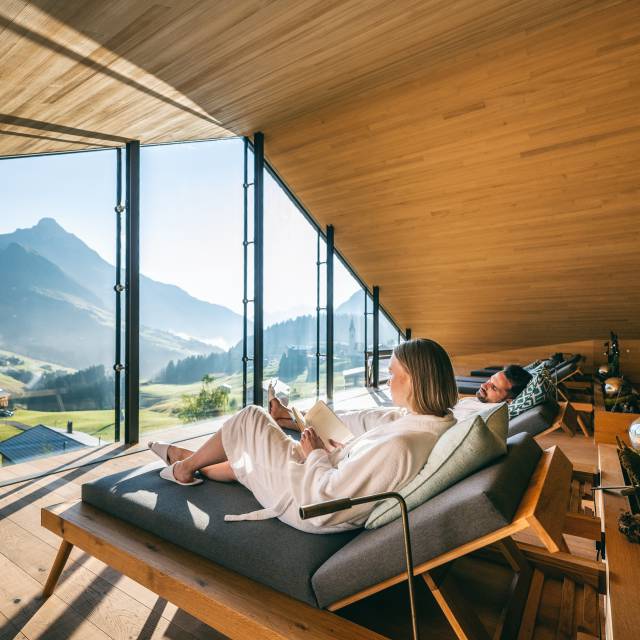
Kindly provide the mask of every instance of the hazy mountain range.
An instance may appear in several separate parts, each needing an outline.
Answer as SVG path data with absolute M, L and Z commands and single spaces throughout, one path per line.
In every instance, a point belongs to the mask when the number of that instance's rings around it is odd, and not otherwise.
M 73 234 L 67 232 L 52 218 L 44 218 L 36 226 L 0 236 L 0 270 L 3 294 L 0 299 L 0 344 L 7 349 L 75 368 L 80 368 L 98 363 L 113 365 L 114 351 L 115 268 Z M 212 344 L 235 344 L 242 336 L 242 317 L 225 307 L 198 300 L 179 288 L 141 276 L 140 290 L 141 344 L 141 371 L 145 376 L 165 365 L 168 360 L 196 353 L 208 353 L 216 349 Z
M 114 359 L 115 268 L 77 237 L 66 231 L 52 218 L 44 218 L 33 227 L 0 235 L 0 346 L 8 350 L 77 369 L 97 364 L 113 365 Z M 242 336 L 242 317 L 226 307 L 196 299 L 177 286 L 161 283 L 141 275 L 140 288 L 141 352 L 140 364 L 142 377 L 151 376 L 172 360 L 219 350 L 216 344 L 234 345 L 237 352 Z M 316 316 L 301 315 L 265 329 L 265 357 L 275 357 L 289 345 L 311 345 L 315 343 Z M 356 342 L 363 342 L 363 301 L 362 292 L 358 292 L 336 309 L 335 342 L 349 343 L 349 328 L 353 317 Z M 393 334 L 381 324 L 381 341 L 386 341 Z

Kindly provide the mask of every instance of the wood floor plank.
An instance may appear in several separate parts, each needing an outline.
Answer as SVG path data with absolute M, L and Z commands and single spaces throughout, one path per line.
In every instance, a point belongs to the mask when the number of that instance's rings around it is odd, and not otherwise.
M 544 573 L 538 569 L 534 569 L 532 577 L 528 596 L 522 618 L 518 635 L 518 640 L 531 640 L 535 629 L 539 606 L 544 584 Z
M 595 589 L 589 585 L 585 584 L 583 588 L 582 596 L 579 609 L 580 615 L 577 622 L 577 626 L 578 630 L 594 636 L 598 635 L 599 618 L 598 605 L 598 595 Z
M 53 640 L 85 640 L 105 640 L 110 637 L 73 610 L 55 594 L 45 601 L 41 597 L 42 585 L 0 553 L 0 574 L 3 578 L 0 582 L 0 612 L 30 640 L 42 639 Z
M 560 616 L 558 622 L 556 637 L 559 640 L 569 639 L 573 637 L 574 606 L 575 604 L 575 582 L 568 578 L 564 578 L 562 586 L 562 591 L 560 609 Z
M 6 616 L 0 613 L 0 640 L 27 640 L 26 637 Z

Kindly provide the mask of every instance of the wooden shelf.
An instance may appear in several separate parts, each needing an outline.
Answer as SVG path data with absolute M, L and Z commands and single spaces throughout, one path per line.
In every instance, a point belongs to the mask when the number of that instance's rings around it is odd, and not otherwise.
M 640 545 L 629 542 L 618 530 L 617 518 L 620 512 L 629 510 L 628 499 L 615 492 L 597 491 L 597 503 L 598 514 L 602 520 L 606 537 L 606 570 L 607 592 L 606 617 L 606 640 L 624 640 L 640 637 L 640 609 L 637 585 L 640 574 Z M 599 466 L 602 486 L 619 486 L 625 484 L 615 446 L 601 443 L 598 447 Z
M 604 402 L 604 397 L 601 385 L 599 381 L 594 381 L 594 438 L 596 443 L 612 444 L 616 444 L 616 435 L 620 436 L 627 444 L 631 444 L 628 437 L 628 429 L 632 422 L 640 417 L 640 414 L 634 413 L 618 413 L 607 411 Z

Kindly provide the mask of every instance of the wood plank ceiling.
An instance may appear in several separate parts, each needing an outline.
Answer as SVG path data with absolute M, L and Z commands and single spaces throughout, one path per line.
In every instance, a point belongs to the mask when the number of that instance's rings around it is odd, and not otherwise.
M 401 325 L 440 340 L 456 355 L 601 337 L 612 326 L 624 337 L 640 339 L 638 267 L 640 152 L 640 4 L 633 0 L 405 0 L 223 1 L 186 0 L 171 2 L 6 0 L 0 6 L 0 156 L 120 144 L 131 138 L 149 142 L 197 139 L 265 131 L 267 156 L 319 223 L 336 225 L 336 244 L 367 283 L 380 285 L 382 302 Z

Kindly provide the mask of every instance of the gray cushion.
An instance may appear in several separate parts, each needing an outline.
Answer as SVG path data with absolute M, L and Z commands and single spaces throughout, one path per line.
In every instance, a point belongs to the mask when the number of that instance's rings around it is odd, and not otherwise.
M 459 393 L 468 394 L 475 394 L 481 386 L 482 382 L 470 382 L 458 381 L 456 382 Z
M 547 400 L 546 402 L 530 409 L 509 421 L 509 437 L 521 433 L 527 433 L 534 436 L 550 427 L 558 411 L 558 404 L 553 400 Z
M 566 362 L 557 367 L 552 373 L 552 377 L 556 380 L 562 380 L 577 370 L 577 365 L 573 362 Z
M 481 384 L 497 372 L 492 372 L 485 376 L 455 376 L 456 382 L 463 383 L 468 383 L 468 382 L 476 384 L 476 383 Z
M 528 434 L 520 434 L 508 440 L 508 454 L 493 464 L 470 476 L 419 506 L 410 513 L 411 538 L 414 563 L 417 565 L 510 523 L 541 454 L 541 449 Z M 364 531 L 329 558 L 313 575 L 312 582 L 319 606 L 323 607 L 405 571 L 401 520 L 396 520 L 383 527 Z
M 109 476 L 82 485 L 82 499 L 104 511 L 153 533 L 184 548 L 203 556 L 225 567 L 315 606 L 317 602 L 310 581 L 312 575 L 335 551 L 358 535 L 359 531 L 322 535 L 301 532 L 275 519 L 262 521 L 224 522 L 223 518 L 226 513 L 246 513 L 260 508 L 260 504 L 246 488 L 236 483 L 216 483 L 208 481 L 196 487 L 182 487 L 159 478 L 158 470 L 162 463 L 155 464 Z

